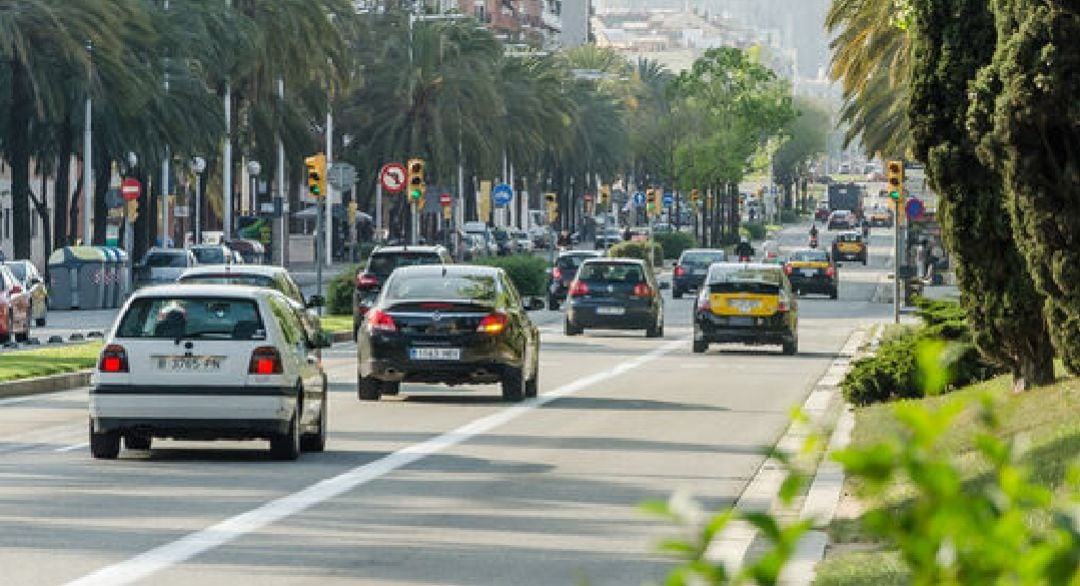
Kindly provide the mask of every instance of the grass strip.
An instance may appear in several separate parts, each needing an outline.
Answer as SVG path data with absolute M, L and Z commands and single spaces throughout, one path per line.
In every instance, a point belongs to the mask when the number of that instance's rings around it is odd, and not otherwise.
M 101 348 L 101 342 L 90 342 L 79 344 L 35 349 L 6 351 L 0 354 L 0 382 L 12 381 L 57 374 L 68 373 L 90 368 L 95 365 Z

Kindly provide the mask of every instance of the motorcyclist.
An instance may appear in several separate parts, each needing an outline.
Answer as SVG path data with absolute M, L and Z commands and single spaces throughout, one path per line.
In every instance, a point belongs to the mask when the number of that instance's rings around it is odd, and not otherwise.
M 816 248 L 818 244 L 818 230 L 815 222 L 812 226 L 810 230 L 809 246 L 812 248 Z
M 864 240 L 869 239 L 870 229 L 870 223 L 868 219 L 864 218 L 862 221 L 862 232 Z
M 557 246 L 561 248 L 568 248 L 571 244 L 570 233 L 566 230 L 562 230 L 559 235 L 557 242 Z
M 735 248 L 735 255 L 741 260 L 750 260 L 754 255 L 754 250 L 747 238 L 743 237 L 740 242 Z

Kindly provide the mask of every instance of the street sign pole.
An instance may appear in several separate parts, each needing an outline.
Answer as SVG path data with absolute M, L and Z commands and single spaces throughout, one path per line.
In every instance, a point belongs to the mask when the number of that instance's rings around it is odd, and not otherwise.
M 900 273 L 901 254 L 900 237 L 901 226 L 904 221 L 902 215 L 900 198 L 894 201 L 895 206 L 894 215 L 894 268 L 894 297 L 893 310 L 894 324 L 900 324 L 900 296 L 902 291 Z
M 323 265 L 322 261 L 323 251 L 322 244 L 324 237 L 323 233 L 324 213 L 324 205 L 317 205 L 316 222 L 315 260 L 316 268 L 316 295 L 322 297 L 323 283 L 322 277 L 323 275 Z M 322 313 L 322 307 L 319 308 L 320 316 Z
M 415 202 L 411 204 L 411 235 L 410 242 L 413 246 L 418 244 L 419 230 L 419 204 Z
M 382 241 L 383 219 L 383 214 L 382 210 L 383 204 L 383 190 L 381 182 L 377 181 L 376 184 L 376 201 L 375 212 L 376 216 L 375 231 L 375 239 L 378 243 Z

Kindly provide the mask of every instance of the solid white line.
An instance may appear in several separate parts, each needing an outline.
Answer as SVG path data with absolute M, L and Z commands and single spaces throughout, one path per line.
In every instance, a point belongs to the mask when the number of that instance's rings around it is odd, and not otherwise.
M 85 448 L 89 446 L 89 442 L 84 442 L 77 444 L 71 445 L 60 448 L 53 450 L 56 452 L 67 452 Z
M 70 582 L 66 586 L 119 586 L 133 583 L 213 549 L 377 479 L 403 467 L 480 435 L 555 400 L 574 394 L 600 382 L 620 375 L 657 359 L 686 344 L 686 340 L 678 340 L 664 345 L 644 355 L 562 386 L 535 399 L 498 411 L 428 440 L 402 449 L 389 455 L 327 479 L 196 532 Z

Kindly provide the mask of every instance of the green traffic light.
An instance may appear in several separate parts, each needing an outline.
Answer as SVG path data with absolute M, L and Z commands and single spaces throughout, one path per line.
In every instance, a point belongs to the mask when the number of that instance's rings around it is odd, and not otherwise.
M 410 193 L 410 197 L 413 199 L 420 199 L 421 197 L 421 191 L 419 190 L 414 190 Z
M 890 197 L 895 200 L 899 200 L 900 198 L 900 193 L 897 191 L 894 191 L 890 192 Z
M 316 186 L 311 186 L 310 191 L 313 195 L 318 196 L 320 195 L 320 189 Z

